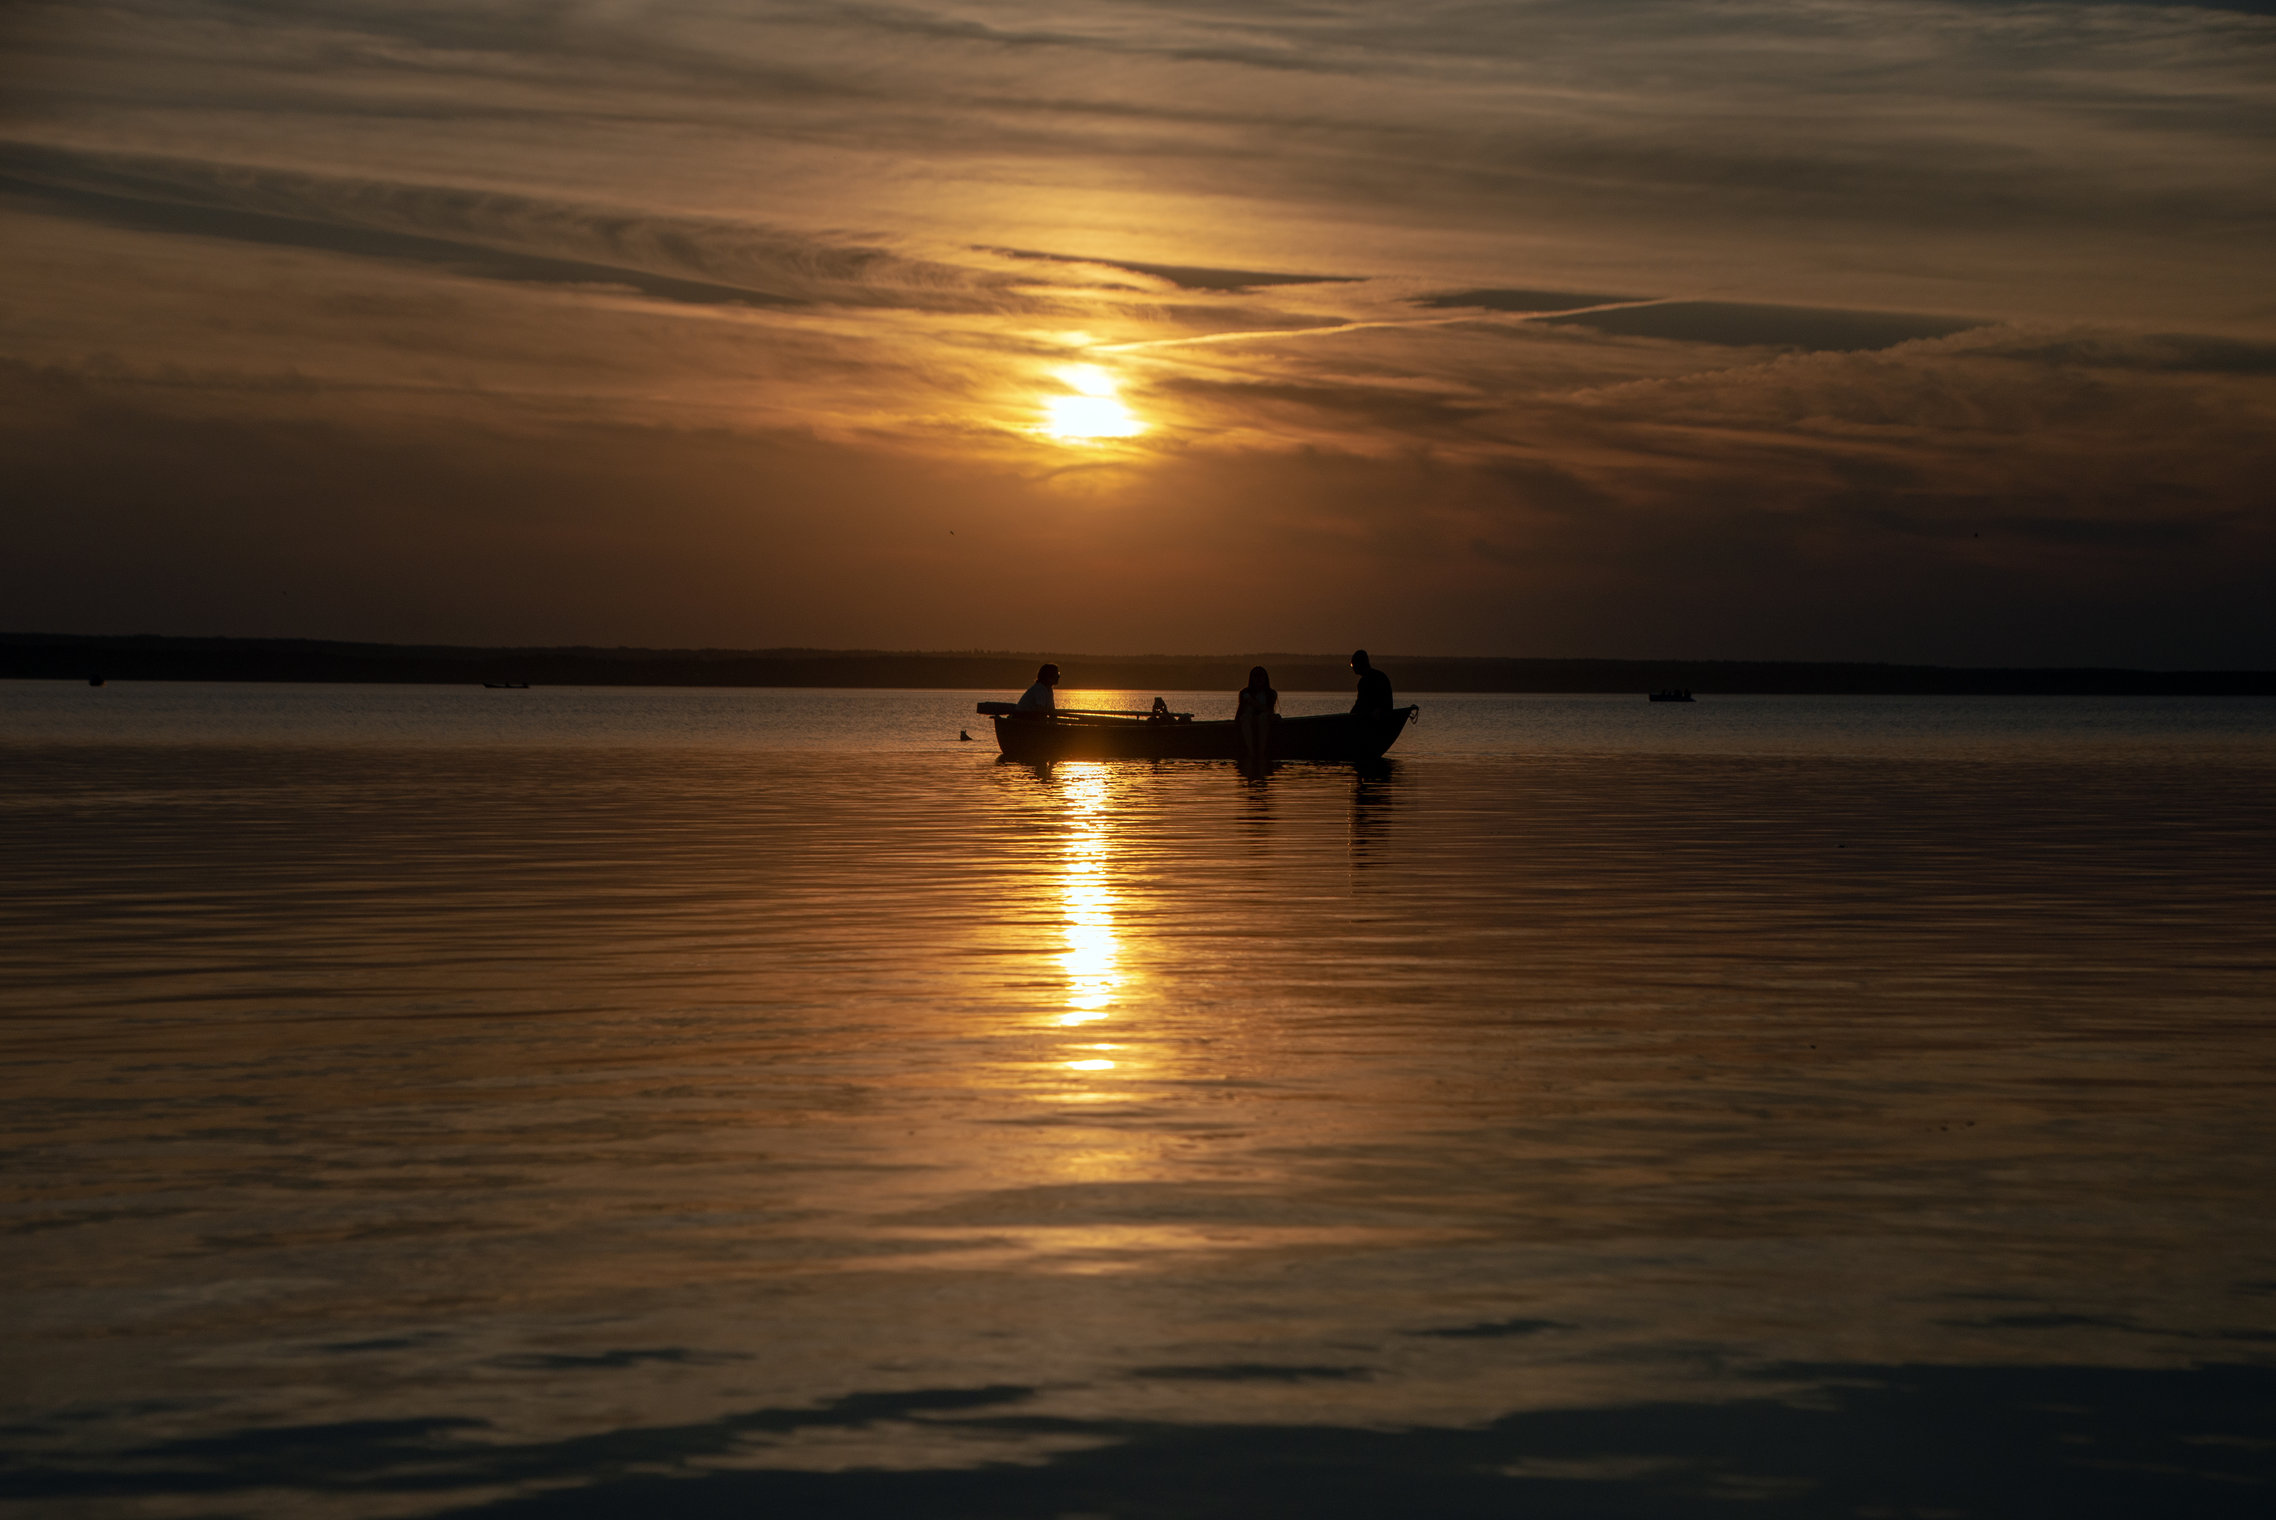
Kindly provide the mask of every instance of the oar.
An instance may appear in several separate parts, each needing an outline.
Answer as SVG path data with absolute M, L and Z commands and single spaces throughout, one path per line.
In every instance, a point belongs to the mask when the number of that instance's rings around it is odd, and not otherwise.
M 1040 710 L 1043 716 L 1088 716 L 1150 718 L 1157 715 L 1147 710 L 1095 709 L 1058 708 L 1049 710 Z M 994 716 L 1013 715 L 1022 711 L 1015 703 L 999 702 L 979 702 L 976 707 L 978 714 Z M 1192 721 L 1191 713 L 1170 713 L 1163 716 L 1182 721 Z

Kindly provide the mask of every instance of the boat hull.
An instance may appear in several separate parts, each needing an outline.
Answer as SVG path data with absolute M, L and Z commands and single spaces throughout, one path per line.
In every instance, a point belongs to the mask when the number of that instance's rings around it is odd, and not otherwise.
M 1003 757 L 1027 763 L 1114 759 L 1234 761 L 1242 757 L 1235 721 L 1157 722 L 998 714 L 992 721 Z M 1272 761 L 1358 762 L 1381 757 L 1417 712 L 1410 706 L 1377 715 L 1334 714 L 1280 718 L 1273 722 L 1267 758 Z

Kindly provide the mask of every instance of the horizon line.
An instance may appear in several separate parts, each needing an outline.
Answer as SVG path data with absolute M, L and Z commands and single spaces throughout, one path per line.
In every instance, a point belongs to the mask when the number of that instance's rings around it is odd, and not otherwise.
M 1349 653 L 1292 650 L 1232 651 L 1182 654 L 1153 651 L 1138 653 L 995 648 L 905 649 L 795 645 L 754 646 L 563 643 L 487 644 L 335 638 L 296 635 L 178 634 L 148 632 L 92 634 L 0 629 L 0 645 L 164 642 L 194 644 L 327 646 L 345 649 L 463 653 L 476 656 L 540 654 L 768 659 L 793 658 L 1001 659 L 1165 663 L 1264 661 L 1346 663 Z M 1390 651 L 1375 655 L 1370 658 L 1417 663 L 1585 664 L 1723 666 L 1827 666 L 1931 671 L 2243 675 L 2275 673 L 2266 666 L 2163 666 L 2100 664 L 1969 664 L 1884 658 L 1759 656 L 1430 654 Z

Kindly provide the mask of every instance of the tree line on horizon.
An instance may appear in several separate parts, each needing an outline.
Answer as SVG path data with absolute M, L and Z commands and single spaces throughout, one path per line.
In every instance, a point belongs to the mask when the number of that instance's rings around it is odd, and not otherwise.
M 894 688 L 995 690 L 1024 688 L 1045 659 L 1061 665 L 1067 688 L 1154 691 L 1235 690 L 1255 663 L 1266 663 L 1284 691 L 1339 690 L 1353 682 L 1341 656 L 1285 654 L 1103 656 L 1052 652 L 930 652 L 601 648 L 585 646 L 498 648 L 305 640 L 0 633 L 0 679 L 124 680 Z M 1622 693 L 1677 687 L 1715 694 L 2047 694 L 2276 695 L 2276 671 L 2151 671 L 2096 667 L 1982 668 L 1859 662 L 1407 656 L 1385 653 L 1377 658 L 1401 692 Z

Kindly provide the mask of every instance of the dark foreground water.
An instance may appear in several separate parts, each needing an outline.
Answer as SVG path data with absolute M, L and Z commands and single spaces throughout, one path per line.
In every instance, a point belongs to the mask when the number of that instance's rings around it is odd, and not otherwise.
M 22 1515 L 854 1515 L 859 1516 L 2266 1515 L 2276 1485 L 2276 704 L 2247 702 L 1433 698 L 1384 770 L 1069 765 L 1041 775 L 954 740 L 973 694 L 369 690 L 0 685 L 0 1500 Z

